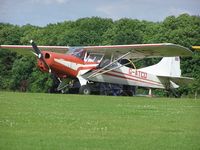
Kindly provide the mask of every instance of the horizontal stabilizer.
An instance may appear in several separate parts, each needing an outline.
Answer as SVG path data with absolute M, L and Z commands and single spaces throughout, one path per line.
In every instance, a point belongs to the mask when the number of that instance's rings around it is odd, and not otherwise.
M 164 76 L 158 76 L 158 78 L 166 80 L 169 80 L 173 82 L 178 85 L 186 85 L 190 84 L 194 82 L 194 79 L 193 78 L 185 77 L 178 77 Z

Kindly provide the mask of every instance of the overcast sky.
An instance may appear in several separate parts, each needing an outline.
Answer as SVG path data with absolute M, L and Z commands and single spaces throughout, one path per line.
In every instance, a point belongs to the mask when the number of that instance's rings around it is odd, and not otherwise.
M 47 25 L 49 23 L 63 22 L 65 20 L 75 20 L 79 18 L 97 16 L 105 18 L 111 18 L 115 20 L 126 17 L 126 18 L 130 18 L 143 20 L 154 21 L 162 21 L 166 16 L 173 15 L 177 16 L 183 13 L 187 13 L 191 15 L 200 15 L 200 0 L 0 0 L 0 22 L 4 22 L 9 23 L 20 25 L 28 24 L 43 26 Z

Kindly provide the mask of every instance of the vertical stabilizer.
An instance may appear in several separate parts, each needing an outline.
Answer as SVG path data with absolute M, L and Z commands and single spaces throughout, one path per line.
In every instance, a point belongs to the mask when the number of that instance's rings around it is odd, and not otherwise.
M 158 63 L 154 65 L 147 67 L 139 69 L 140 70 L 148 73 L 157 75 L 158 76 L 163 76 L 180 77 L 181 75 L 180 62 L 180 58 L 178 57 L 163 57 L 161 61 Z

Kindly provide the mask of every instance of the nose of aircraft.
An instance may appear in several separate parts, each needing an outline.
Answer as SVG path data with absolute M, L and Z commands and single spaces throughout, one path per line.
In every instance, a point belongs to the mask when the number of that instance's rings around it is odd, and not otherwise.
M 78 73 L 79 70 L 77 69 L 78 64 L 84 64 L 84 61 L 79 58 L 76 57 L 72 55 L 67 54 L 63 54 L 52 52 L 46 51 L 42 51 L 42 58 L 44 59 L 38 59 L 38 67 L 39 67 L 41 71 L 54 73 L 55 74 L 61 78 L 68 76 L 72 77 L 76 77 Z
M 44 62 L 39 59 L 37 61 L 37 65 L 41 71 L 48 72 L 49 69 L 45 66 Z
M 39 59 L 37 60 L 37 64 L 40 69 L 45 72 L 49 72 L 49 69 L 51 68 L 49 68 L 53 60 L 50 53 L 45 51 L 42 52 L 43 58 L 43 60 Z

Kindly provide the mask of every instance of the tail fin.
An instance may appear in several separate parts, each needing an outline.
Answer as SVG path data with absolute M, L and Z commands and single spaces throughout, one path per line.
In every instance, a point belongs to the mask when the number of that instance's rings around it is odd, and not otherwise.
M 158 63 L 154 65 L 148 67 L 142 68 L 140 70 L 148 73 L 157 75 L 158 76 L 165 76 L 176 77 L 180 77 L 181 75 L 180 62 L 180 58 L 178 57 L 163 57 L 161 61 Z

